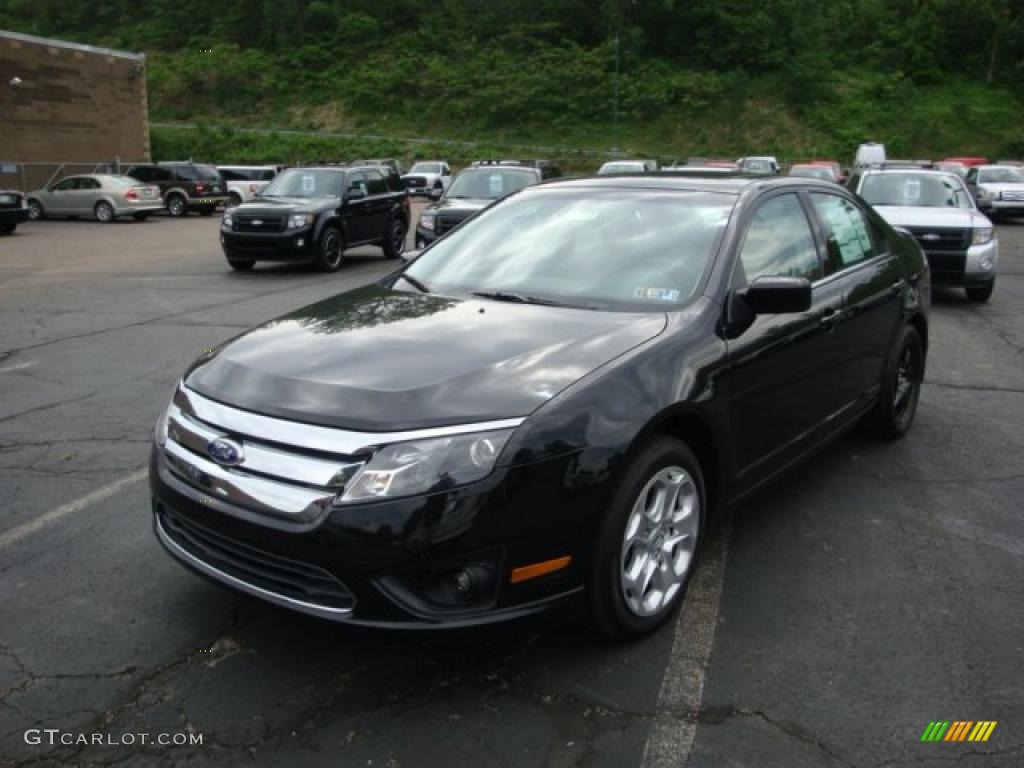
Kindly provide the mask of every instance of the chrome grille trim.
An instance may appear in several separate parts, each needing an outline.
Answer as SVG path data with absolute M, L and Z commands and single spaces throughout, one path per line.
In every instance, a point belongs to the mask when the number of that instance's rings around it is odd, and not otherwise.
M 183 386 L 175 393 L 174 404 L 184 412 L 207 424 L 234 434 L 263 441 L 295 446 L 302 449 L 350 457 L 387 444 L 476 432 L 515 428 L 522 424 L 525 417 L 395 432 L 359 432 L 289 421 L 245 411 L 218 403 Z

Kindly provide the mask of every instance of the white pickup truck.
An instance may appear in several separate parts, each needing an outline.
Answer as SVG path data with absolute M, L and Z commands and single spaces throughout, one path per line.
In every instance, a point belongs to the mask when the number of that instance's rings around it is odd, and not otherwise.
M 258 192 L 262 191 L 281 169 L 281 166 L 272 166 L 217 166 L 217 169 L 226 183 L 229 195 L 228 207 L 233 207 L 252 200 Z

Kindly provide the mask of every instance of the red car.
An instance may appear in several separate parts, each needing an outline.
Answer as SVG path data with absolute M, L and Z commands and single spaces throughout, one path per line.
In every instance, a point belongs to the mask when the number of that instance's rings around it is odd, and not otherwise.
M 841 165 L 839 162 L 832 160 L 812 160 L 808 164 L 819 166 L 826 166 L 832 168 L 834 176 L 839 183 L 845 183 L 847 177 L 843 170 Z
M 950 157 L 940 161 L 943 163 L 960 163 L 968 167 L 984 165 L 988 164 L 987 158 L 981 157 Z

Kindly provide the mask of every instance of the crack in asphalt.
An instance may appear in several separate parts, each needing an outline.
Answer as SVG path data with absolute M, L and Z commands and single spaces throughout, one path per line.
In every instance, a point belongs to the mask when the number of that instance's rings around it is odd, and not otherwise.
M 987 385 L 961 384 L 950 382 L 927 380 L 923 382 L 923 386 L 933 386 L 957 390 L 1006 393 L 1019 394 L 1024 394 L 1024 389 L 1018 388 Z
M 1001 756 L 1013 756 L 1024 753 L 1024 744 L 1017 744 L 1013 746 L 990 750 L 982 750 L 972 749 L 961 751 L 951 755 L 932 754 L 912 757 L 904 756 L 887 759 L 877 764 L 872 768 L 885 768 L 889 766 L 938 761 L 962 763 L 964 757 L 976 756 L 980 757 Z
M 100 394 L 100 391 L 93 391 L 78 397 L 34 407 L 26 410 L 5 416 L 0 417 L 0 424 L 17 419 L 27 415 L 44 411 L 67 405 L 71 405 L 82 401 Z

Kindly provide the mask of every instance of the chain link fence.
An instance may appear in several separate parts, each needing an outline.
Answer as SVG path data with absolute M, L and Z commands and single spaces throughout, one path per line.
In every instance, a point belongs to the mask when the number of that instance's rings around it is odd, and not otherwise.
M 91 173 L 120 173 L 131 167 L 148 161 L 143 160 L 130 162 L 115 158 L 110 160 L 87 162 L 68 162 L 64 163 L 46 162 L 15 163 L 11 162 L 0 162 L 0 188 L 16 189 L 26 192 L 46 187 L 68 176 Z

